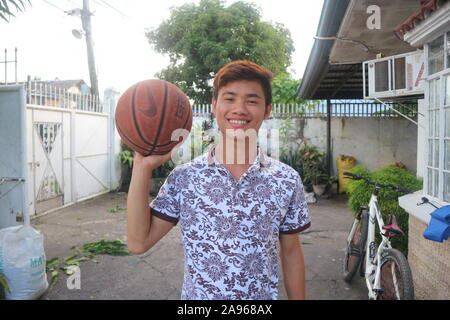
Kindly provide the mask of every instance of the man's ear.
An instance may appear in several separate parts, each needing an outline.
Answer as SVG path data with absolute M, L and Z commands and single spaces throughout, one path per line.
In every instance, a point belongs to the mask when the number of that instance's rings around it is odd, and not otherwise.
M 264 120 L 267 120 L 269 117 L 271 113 L 272 109 L 272 104 L 270 104 L 265 107 L 265 111 Z
M 212 112 L 215 117 L 216 114 L 216 105 L 217 101 L 213 96 L 212 101 Z

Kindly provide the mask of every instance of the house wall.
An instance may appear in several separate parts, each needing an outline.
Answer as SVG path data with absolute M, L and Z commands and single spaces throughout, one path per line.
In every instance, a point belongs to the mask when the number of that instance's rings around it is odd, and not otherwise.
M 417 127 L 414 123 L 402 118 L 353 118 L 331 118 L 331 141 L 333 174 L 336 175 L 337 171 L 336 161 L 339 154 L 356 157 L 357 164 L 362 164 L 370 170 L 376 170 L 393 163 L 401 161 L 406 167 L 410 171 L 415 173 L 417 166 Z M 293 120 L 297 131 L 297 142 L 304 138 L 309 139 L 308 143 L 317 147 L 322 151 L 326 151 L 327 141 L 327 122 L 326 118 L 301 118 Z M 283 119 L 270 119 L 265 122 L 261 128 L 273 129 L 277 129 L 282 125 Z
M 450 241 L 445 241 L 441 243 L 428 240 L 423 237 L 423 231 L 427 228 L 427 224 L 410 214 L 409 219 L 409 250 L 408 259 L 412 272 L 416 299 L 437 300 L 450 300 Z

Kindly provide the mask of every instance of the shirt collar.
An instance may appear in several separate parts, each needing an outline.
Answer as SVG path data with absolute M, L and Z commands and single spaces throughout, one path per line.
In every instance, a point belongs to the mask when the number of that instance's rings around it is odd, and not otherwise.
M 209 166 L 215 165 L 216 161 L 215 154 L 215 149 L 217 145 L 218 144 L 214 144 L 212 145 L 211 145 L 207 153 L 207 161 Z M 259 163 L 261 167 L 263 167 L 267 165 L 266 156 L 265 158 L 264 153 L 258 145 L 257 150 L 257 155 L 256 160 L 259 160 Z

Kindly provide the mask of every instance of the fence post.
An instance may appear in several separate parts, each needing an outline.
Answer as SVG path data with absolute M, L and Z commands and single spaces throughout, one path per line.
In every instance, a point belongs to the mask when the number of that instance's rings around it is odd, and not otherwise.
M 108 114 L 108 166 L 109 186 L 110 190 L 114 190 L 120 188 L 121 169 L 121 165 L 117 155 L 120 151 L 120 140 L 116 134 L 115 121 L 115 110 L 119 93 L 113 88 L 108 88 L 104 91 L 103 108 L 103 112 Z

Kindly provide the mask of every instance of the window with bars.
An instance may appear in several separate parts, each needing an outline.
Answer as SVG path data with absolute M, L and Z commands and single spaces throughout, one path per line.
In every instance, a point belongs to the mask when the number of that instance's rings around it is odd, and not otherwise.
M 427 115 L 428 119 L 427 142 L 427 169 L 425 177 L 425 189 L 427 194 L 450 203 L 450 56 L 450 32 L 447 33 L 436 39 L 428 43 L 428 110 Z

